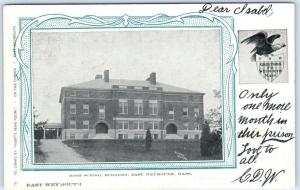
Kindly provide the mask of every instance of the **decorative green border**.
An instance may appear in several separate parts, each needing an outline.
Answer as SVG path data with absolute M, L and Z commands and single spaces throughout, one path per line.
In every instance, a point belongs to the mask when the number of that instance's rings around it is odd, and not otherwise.
M 193 12 L 174 16 L 169 16 L 165 14 L 159 14 L 152 16 L 130 16 L 126 14 L 122 16 L 102 16 L 88 15 L 81 17 L 75 17 L 59 14 L 50 14 L 44 15 L 34 18 L 27 18 L 21 17 L 19 23 L 20 27 L 20 31 L 16 40 L 15 49 L 16 58 L 19 63 L 19 69 L 17 75 L 20 85 L 20 119 L 21 169 L 33 171 L 64 170 L 132 170 L 167 169 L 204 169 L 231 168 L 236 167 L 235 106 L 235 79 L 236 69 L 234 61 L 237 50 L 237 40 L 234 31 L 233 17 L 222 17 L 207 13 L 202 13 Z M 223 160 L 196 161 L 158 162 L 105 162 L 73 163 L 33 164 L 33 148 L 32 103 L 32 63 L 31 32 L 34 30 L 61 30 L 78 29 L 82 30 L 89 29 L 99 30 L 104 29 L 125 29 L 130 29 L 128 30 L 154 28 L 162 29 L 170 28 L 183 29 L 181 28 L 216 29 L 220 30 L 221 70 L 222 110 Z

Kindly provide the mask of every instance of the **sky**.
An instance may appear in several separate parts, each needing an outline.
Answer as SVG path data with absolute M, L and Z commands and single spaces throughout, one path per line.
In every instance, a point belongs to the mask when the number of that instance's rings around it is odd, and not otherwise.
M 158 82 L 176 86 L 204 93 L 204 107 L 205 113 L 212 108 L 216 108 L 219 103 L 214 97 L 213 90 L 220 89 L 220 58 L 219 30 L 211 30 L 200 29 L 192 30 L 188 29 L 164 30 L 160 29 L 146 30 L 139 29 L 140 30 L 96 30 L 40 31 L 33 31 L 32 36 L 32 62 L 33 104 L 38 111 L 39 115 L 38 120 L 47 120 L 50 122 L 61 122 L 60 116 L 61 106 L 59 102 L 60 91 L 61 87 L 75 84 L 87 81 L 94 80 L 96 74 L 103 74 L 103 70 L 110 69 L 110 78 L 117 79 L 145 80 L 151 72 L 156 72 Z

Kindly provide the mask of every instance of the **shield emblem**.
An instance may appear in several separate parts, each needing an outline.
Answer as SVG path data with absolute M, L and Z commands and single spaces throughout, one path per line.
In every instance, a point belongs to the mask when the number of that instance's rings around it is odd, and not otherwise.
M 283 71 L 284 67 L 284 55 L 282 54 L 275 55 L 271 54 L 267 55 L 256 55 L 256 63 L 257 69 L 262 77 L 269 81 L 269 82 L 273 82 Z

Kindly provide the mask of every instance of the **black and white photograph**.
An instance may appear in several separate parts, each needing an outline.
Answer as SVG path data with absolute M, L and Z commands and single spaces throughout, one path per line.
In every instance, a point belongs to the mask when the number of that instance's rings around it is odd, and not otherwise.
M 203 30 L 169 29 L 160 30 L 156 29 L 144 30 L 126 30 L 48 31 L 33 31 L 32 36 L 33 100 L 34 154 L 34 163 L 105 162 L 165 161 L 216 160 L 222 160 L 222 113 L 221 68 L 220 31 L 216 29 Z

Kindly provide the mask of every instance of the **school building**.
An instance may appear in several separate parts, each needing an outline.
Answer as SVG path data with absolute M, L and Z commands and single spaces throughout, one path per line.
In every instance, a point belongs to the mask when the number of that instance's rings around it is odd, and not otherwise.
M 96 75 L 93 80 L 61 88 L 60 98 L 61 108 L 61 123 L 62 127 L 61 136 L 63 140 L 72 139 L 145 139 L 146 129 L 150 129 L 153 139 L 199 139 L 204 121 L 203 104 L 203 99 L 204 93 L 197 92 L 183 88 L 157 82 L 156 73 L 152 72 L 146 80 L 130 80 L 110 79 L 109 74 L 109 70 L 105 70 L 103 75 Z

